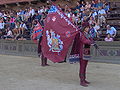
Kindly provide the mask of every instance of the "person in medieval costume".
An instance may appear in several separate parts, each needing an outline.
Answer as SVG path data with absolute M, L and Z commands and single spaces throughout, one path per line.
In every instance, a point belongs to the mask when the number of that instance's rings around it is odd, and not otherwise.
M 80 62 L 80 69 L 79 73 L 80 81 L 80 85 L 84 86 L 85 87 L 89 86 L 87 85 L 91 83 L 87 81 L 86 78 L 86 70 L 88 62 L 88 61 L 90 58 L 90 45 L 94 43 L 93 42 L 92 38 L 90 38 L 89 33 L 89 28 L 90 30 L 89 26 L 85 26 L 83 29 L 83 32 L 80 32 L 79 41 L 79 48 Z
M 38 56 L 42 58 L 40 58 L 41 62 L 41 66 L 45 67 L 43 66 L 49 66 L 47 63 L 47 58 L 43 56 L 45 55 L 42 54 L 41 48 L 41 44 L 42 38 L 41 36 L 38 41 Z M 43 48 L 44 48 L 44 47 L 43 46 Z
M 76 34 L 72 47 L 70 54 L 70 56 L 68 53 L 68 58 L 66 59 L 70 61 L 68 62 L 79 61 L 80 63 L 80 68 L 79 73 L 80 81 L 80 85 L 85 86 L 83 87 L 87 87 L 90 82 L 87 81 L 86 78 L 86 71 L 89 59 L 90 59 L 90 46 L 92 45 L 97 49 L 99 49 L 97 45 L 98 44 L 95 44 L 94 40 L 92 39 L 94 39 L 89 32 L 90 32 L 90 28 L 89 25 L 87 26 L 83 26 L 83 28 L 78 32 L 80 33 Z

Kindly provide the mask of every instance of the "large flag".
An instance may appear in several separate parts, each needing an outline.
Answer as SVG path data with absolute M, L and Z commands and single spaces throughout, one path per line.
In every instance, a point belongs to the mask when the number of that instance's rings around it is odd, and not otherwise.
M 32 39 L 34 43 L 37 43 L 37 40 L 40 39 L 40 38 L 42 35 L 43 28 L 42 27 L 38 22 L 37 25 L 34 27 L 32 35 Z
M 50 9 L 46 18 L 45 23 L 43 34 L 42 43 L 41 42 L 42 47 L 42 51 L 43 55 L 49 59 L 50 60 L 54 62 L 60 62 L 65 60 L 63 59 L 65 59 L 68 52 L 68 50 L 72 43 L 75 37 L 75 36 L 78 32 L 77 28 L 76 27 L 71 21 L 57 6 L 53 5 L 52 5 Z

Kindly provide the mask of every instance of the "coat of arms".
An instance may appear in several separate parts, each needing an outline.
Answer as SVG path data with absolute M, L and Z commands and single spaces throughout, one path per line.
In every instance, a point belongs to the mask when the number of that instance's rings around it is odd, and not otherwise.
M 52 31 L 52 28 L 49 32 L 47 29 L 46 34 L 47 40 L 47 44 L 49 47 L 50 49 L 48 50 L 54 52 L 58 52 L 58 53 L 62 51 L 63 49 L 63 41 L 61 41 L 60 36 L 60 35 L 54 33 L 56 32 Z

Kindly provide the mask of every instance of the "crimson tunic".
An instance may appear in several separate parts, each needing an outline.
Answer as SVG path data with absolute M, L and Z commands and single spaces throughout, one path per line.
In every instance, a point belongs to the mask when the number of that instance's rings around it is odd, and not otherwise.
M 85 50 L 83 49 L 85 49 L 84 46 L 85 44 L 90 45 L 92 44 L 92 40 L 87 37 L 88 36 L 85 32 L 81 33 L 80 31 L 79 45 L 79 49 L 80 59 L 83 59 L 83 55 Z

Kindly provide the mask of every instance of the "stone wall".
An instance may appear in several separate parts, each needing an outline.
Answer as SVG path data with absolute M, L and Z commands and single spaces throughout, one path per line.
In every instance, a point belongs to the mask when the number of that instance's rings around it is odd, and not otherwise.
M 97 41 L 99 42 L 95 42 L 99 45 L 100 50 L 99 48 L 99 52 L 92 46 L 91 49 L 91 57 L 92 55 L 91 61 L 100 62 L 115 63 L 120 64 L 120 42 L 118 41 L 111 42 Z M 4 40 L 0 40 L 0 54 L 7 55 L 25 56 L 36 57 L 38 57 L 37 52 L 37 45 L 33 43 L 33 42 L 29 40 L 25 41 L 18 41 Z M 102 54 L 100 54 L 101 51 Z
M 11 55 L 22 56 L 26 56 L 37 57 L 37 45 L 33 43 L 34 42 L 27 40 L 29 41 L 18 41 L 4 40 L 0 40 L 0 54 Z
M 109 42 L 100 41 L 96 43 L 99 45 L 99 50 L 96 50 L 92 45 L 91 50 L 91 57 L 92 55 L 91 61 L 103 62 L 112 63 L 116 63 L 120 64 L 120 42 L 119 41 Z

